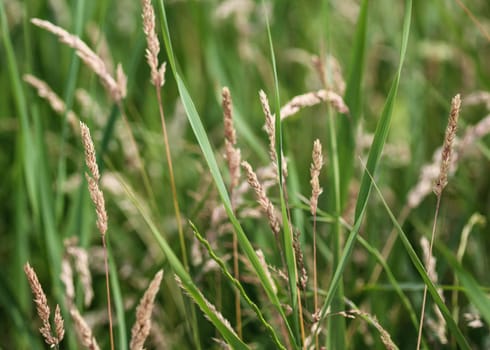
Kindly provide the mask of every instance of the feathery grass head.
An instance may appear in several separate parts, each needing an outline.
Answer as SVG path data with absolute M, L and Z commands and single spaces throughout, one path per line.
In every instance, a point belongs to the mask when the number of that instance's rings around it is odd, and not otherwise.
M 451 159 L 453 151 L 453 142 L 456 134 L 457 126 L 461 104 L 461 99 L 459 93 L 451 100 L 451 109 L 449 117 L 448 125 L 446 129 L 445 137 L 442 152 L 439 176 L 434 185 L 433 190 L 437 196 L 440 196 L 447 183 L 448 174 L 451 163 Z
M 317 138 L 314 142 L 312 154 L 312 162 L 310 170 L 311 178 L 310 183 L 312 187 L 312 193 L 310 201 L 310 210 L 313 216 L 315 216 L 317 211 L 318 203 L 318 199 L 323 190 L 320 186 L 319 181 L 320 170 L 323 165 L 322 145 Z
M 222 103 L 224 123 L 225 145 L 225 154 L 230 174 L 230 188 L 233 189 L 238 186 L 240 178 L 240 168 L 241 154 L 240 149 L 236 148 L 236 132 L 233 121 L 232 108 L 232 103 L 231 94 L 228 88 L 224 87 L 222 90 Z
M 280 234 L 280 224 L 279 220 L 276 215 L 274 207 L 272 203 L 268 197 L 262 185 L 259 181 L 256 174 L 251 166 L 248 162 L 244 161 L 241 164 L 245 170 L 247 177 L 247 181 L 250 186 L 254 191 L 256 195 L 258 203 L 262 209 L 266 214 L 269 221 L 270 226 L 273 232 L 276 237 Z
M 160 87 L 164 85 L 164 76 L 166 68 L 166 62 L 162 63 L 160 67 L 158 67 L 158 54 L 160 50 L 160 44 L 155 29 L 155 15 L 151 0 L 142 0 L 143 12 L 142 16 L 143 18 L 143 30 L 146 36 L 147 41 L 146 58 L 151 71 L 151 80 L 153 85 Z
M 66 111 L 66 108 L 64 101 L 51 89 L 47 83 L 39 79 L 34 76 L 26 73 L 23 77 L 24 81 L 31 85 L 36 89 L 39 96 L 47 100 L 53 110 L 58 114 L 62 115 L 66 112 L 66 116 L 68 121 L 73 129 L 77 131 L 78 125 L 78 118 L 73 111 Z
M 116 76 L 115 78 L 110 74 L 104 61 L 83 41 L 77 36 L 72 34 L 48 21 L 43 20 L 36 18 L 30 20 L 35 25 L 52 33 L 58 37 L 61 42 L 76 50 L 77 54 L 81 59 L 99 78 L 111 97 L 116 102 L 120 101 L 127 95 L 126 87 L 127 79 L 120 64 L 119 63 L 116 69 Z
M 98 183 L 100 179 L 100 175 L 96 159 L 94 144 L 90 134 L 90 131 L 86 124 L 80 122 L 81 135 L 85 151 L 85 157 L 86 163 L 91 175 L 87 173 L 85 174 L 88 184 L 89 192 L 92 200 L 96 208 L 97 220 L 97 226 L 101 234 L 105 235 L 108 223 L 107 213 L 105 207 L 105 202 L 103 194 L 99 187 Z
M 70 311 L 76 333 L 79 341 L 81 345 L 88 349 L 93 350 L 98 350 L 100 349 L 96 340 L 90 327 L 75 307 L 73 307 Z
M 160 286 L 163 275 L 163 271 L 161 269 L 155 276 L 142 298 L 136 310 L 136 321 L 132 328 L 131 333 L 132 335 L 130 343 L 130 350 L 139 350 L 143 349 L 143 345 L 151 330 L 151 316 L 154 305 L 154 301 Z
M 48 304 L 46 295 L 43 290 L 36 273 L 29 263 L 24 264 L 24 270 L 34 297 L 34 302 L 36 306 L 37 313 L 42 322 L 42 326 L 39 330 L 46 343 L 52 347 L 58 346 L 64 336 L 64 324 L 59 305 L 56 306 L 54 320 L 56 337 L 53 333 L 50 322 L 50 309 Z

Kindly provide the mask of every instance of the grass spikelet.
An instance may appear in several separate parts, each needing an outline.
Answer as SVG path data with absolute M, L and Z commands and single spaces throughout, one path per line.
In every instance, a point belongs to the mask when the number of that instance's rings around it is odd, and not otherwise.
M 65 254 L 63 257 L 61 264 L 61 273 L 60 278 L 65 287 L 65 296 L 67 300 L 67 304 L 69 305 L 73 304 L 75 296 L 75 288 L 73 280 L 73 270 L 69 261 L 69 257 Z
M 320 195 L 324 190 L 320 187 L 319 180 L 320 171 L 323 165 L 322 145 L 318 139 L 316 139 L 313 145 L 312 158 L 312 162 L 311 166 L 310 171 L 311 178 L 310 183 L 312 187 L 312 193 L 310 201 L 310 211 L 315 218 L 317 211 L 319 194 Z
M 224 87 L 222 90 L 222 103 L 224 123 L 225 143 L 225 154 L 230 174 L 230 191 L 233 195 L 233 190 L 239 184 L 240 176 L 240 168 L 241 154 L 239 149 L 235 148 L 236 142 L 236 132 L 233 121 L 232 108 L 232 103 L 231 94 L 228 88 Z
M 263 90 L 260 90 L 259 95 L 266 122 L 265 123 L 265 130 L 268 136 L 269 142 L 269 155 L 271 160 L 275 167 L 277 172 L 277 153 L 276 149 L 275 120 L 275 116 L 271 112 L 269 102 L 267 96 Z
M 296 96 L 281 108 L 281 120 L 283 120 L 290 116 L 295 114 L 303 108 L 313 106 L 323 102 L 326 102 L 332 105 L 336 111 L 343 114 L 349 114 L 349 109 L 343 100 L 341 96 L 334 92 L 330 90 L 326 90 L 322 89 L 315 92 L 311 92 Z
M 100 350 L 99 346 L 93 334 L 92 330 L 89 326 L 76 308 L 72 308 L 70 311 L 76 333 L 78 338 L 81 345 L 88 349 L 93 350 Z
M 427 256 L 429 257 L 428 260 L 431 260 L 433 246 L 435 239 L 437 223 L 443 189 L 446 187 L 448 174 L 451 163 L 451 159 L 453 152 L 453 142 L 455 137 L 461 104 L 460 94 L 458 94 L 451 100 L 451 107 L 448 124 L 446 130 L 445 137 L 441 153 L 441 160 L 439 174 L 437 179 L 434 185 L 433 190 L 437 197 L 437 200 L 434 217 L 429 250 Z M 420 318 L 419 329 L 417 343 L 417 350 L 420 349 L 427 296 L 427 283 L 424 287 L 422 306 Z M 425 263 L 427 268 L 431 267 L 431 262 L 429 261 Z
M 100 175 L 97 163 L 94 145 L 91 137 L 89 128 L 82 122 L 80 122 L 80 127 L 82 140 L 84 147 L 86 164 L 91 174 L 91 175 L 85 173 L 88 184 L 90 195 L 96 208 L 97 218 L 97 226 L 101 234 L 105 235 L 107 228 L 107 223 L 108 219 L 105 207 L 105 203 L 103 194 L 98 185 L 100 179 Z
M 130 350 L 142 350 L 144 343 L 151 330 L 151 316 L 154 305 L 154 301 L 159 289 L 163 275 L 163 271 L 161 269 L 154 277 L 145 293 L 144 294 L 136 310 L 136 321 L 132 328 L 131 333 L 132 335 L 130 343 Z
M 67 119 L 71 126 L 74 131 L 78 131 L 78 118 L 76 114 L 72 111 L 66 111 L 66 107 L 62 99 L 51 89 L 47 83 L 39 79 L 34 76 L 26 73 L 23 77 L 24 81 L 26 82 L 36 89 L 39 96 L 47 101 L 53 110 L 57 113 L 62 115 L 66 112 L 67 114 Z
M 437 196 L 440 196 L 443 190 L 447 184 L 447 178 L 451 162 L 451 158 L 453 153 L 453 142 L 455 138 L 456 134 L 458 118 L 461 105 L 461 99 L 458 93 L 452 100 L 451 104 L 451 108 L 448 125 L 446 130 L 444 142 L 441 154 L 442 154 L 440 168 L 439 176 L 434 185 L 433 190 Z
M 77 54 L 81 59 L 99 78 L 111 97 L 116 102 L 120 102 L 126 95 L 126 77 L 119 63 L 116 69 L 116 78 L 113 77 L 108 70 L 103 60 L 78 37 L 71 34 L 62 28 L 57 26 L 50 22 L 36 18 L 30 20 L 35 25 L 50 32 L 58 37 L 61 42 L 76 50 Z
M 92 283 L 92 278 L 89 267 L 89 260 L 87 251 L 83 248 L 76 246 L 73 244 L 68 244 L 66 248 L 66 252 L 73 260 L 75 269 L 79 276 L 82 287 L 84 294 L 84 305 L 89 306 L 93 300 L 94 294 Z
M 47 298 L 40 283 L 36 273 L 29 263 L 24 264 L 24 271 L 28 280 L 32 293 L 34 296 L 34 301 L 39 318 L 41 319 L 42 325 L 39 330 L 46 343 L 52 347 L 58 347 L 64 336 L 64 330 L 63 319 L 60 312 L 59 306 L 56 307 L 54 320 L 56 336 L 53 336 L 53 334 L 50 322 L 50 309 L 47 300 Z
M 155 29 L 155 15 L 151 0 L 142 0 L 143 12 L 143 30 L 146 36 L 147 41 L 146 58 L 151 71 L 151 82 L 156 88 L 164 86 L 164 77 L 166 66 L 165 62 L 158 67 L 158 54 L 160 50 L 160 44 Z
M 276 215 L 275 209 L 272 203 L 268 197 L 263 187 L 259 181 L 256 174 L 251 166 L 248 162 L 244 161 L 241 164 L 245 171 L 247 176 L 247 180 L 250 186 L 254 191 L 256 195 L 257 200 L 260 206 L 265 213 L 269 221 L 269 224 L 277 240 L 280 232 L 280 224 L 279 220 Z
M 114 350 L 114 343 L 110 292 L 108 258 L 106 243 L 106 234 L 108 223 L 107 212 L 106 212 L 104 196 L 98 185 L 100 179 L 100 175 L 96 159 L 95 150 L 89 128 L 82 122 L 80 122 L 82 141 L 85 151 L 85 160 L 91 175 L 85 174 L 88 184 L 90 196 L 96 208 L 97 220 L 97 225 L 98 229 L 101 234 L 104 253 L 104 260 L 106 279 L 107 311 L 108 311 L 109 327 L 111 350 Z

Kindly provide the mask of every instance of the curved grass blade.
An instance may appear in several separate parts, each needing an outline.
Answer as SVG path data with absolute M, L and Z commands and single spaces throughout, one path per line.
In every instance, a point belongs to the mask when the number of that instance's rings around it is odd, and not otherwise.
M 419 273 L 427 287 L 434 301 L 439 308 L 444 318 L 451 333 L 455 338 L 460 348 L 469 350 L 470 347 L 453 318 L 449 310 L 440 296 L 436 287 L 428 276 L 424 266 L 418 257 L 409 240 L 397 221 L 396 218 L 391 211 L 376 183 L 372 179 L 372 183 L 380 198 L 397 231 L 398 231 L 400 239 L 413 264 Z
M 296 339 L 299 339 L 299 330 L 304 328 L 300 324 L 299 315 L 299 310 L 297 281 L 298 277 L 295 254 L 293 244 L 293 234 L 291 225 L 284 191 L 286 190 L 282 171 L 283 167 L 283 137 L 281 117 L 280 113 L 281 107 L 280 100 L 278 76 L 274 50 L 268 15 L 265 15 L 271 60 L 274 78 L 275 106 L 276 113 L 275 122 L 275 133 L 278 175 L 279 179 L 279 190 L 283 228 L 283 247 L 288 275 L 291 309 L 292 307 L 293 328 L 295 333 Z M 262 4 L 265 10 L 265 5 L 262 0 Z
M 361 84 L 363 80 L 366 40 L 367 30 L 368 0 L 363 0 L 361 6 L 358 18 L 355 36 L 352 46 L 351 61 L 349 65 L 349 70 L 344 100 L 349 109 L 349 115 L 339 118 L 338 139 L 343 140 L 338 145 L 338 153 L 339 163 L 342 168 L 342 177 L 340 182 L 341 206 L 343 209 L 348 190 L 354 167 L 354 152 L 355 148 L 354 135 L 361 112 Z
M 222 259 L 218 257 L 212 248 L 210 244 L 200 233 L 194 224 L 190 221 L 190 225 L 192 228 L 196 237 L 204 246 L 210 255 L 211 258 L 220 266 L 221 270 L 227 279 L 231 282 L 234 287 L 238 289 L 242 297 L 249 306 L 253 309 L 257 316 L 259 320 L 268 332 L 271 338 L 279 349 L 286 349 L 279 339 L 276 333 L 272 327 L 265 319 L 262 313 L 256 304 L 252 301 L 248 295 L 240 282 L 230 273 Z
M 320 320 L 324 319 L 328 308 L 332 301 L 339 284 L 341 277 L 352 251 L 364 214 L 373 182 L 368 175 L 376 171 L 387 136 L 389 129 L 394 102 L 397 92 L 406 51 L 410 27 L 412 4 L 412 0 L 407 0 L 405 12 L 399 66 L 383 109 L 381 118 L 377 126 L 372 146 L 369 154 L 367 166 L 364 172 L 356 204 L 355 219 L 355 223 L 346 241 L 343 252 L 329 287 L 325 301 L 320 312 Z
M 127 183 L 120 179 L 121 182 L 128 196 L 139 212 L 145 222 L 148 226 L 154 238 L 157 242 L 171 267 L 182 283 L 182 286 L 187 292 L 191 298 L 201 309 L 207 317 L 220 333 L 232 349 L 237 349 L 244 350 L 249 348 L 228 325 L 223 322 L 224 320 L 216 315 L 216 310 L 212 308 L 199 289 L 193 282 L 190 276 L 182 264 L 158 229 L 150 215 L 145 211 L 143 206 Z
M 178 71 L 172 48 L 163 0 L 159 1 L 162 23 L 162 31 L 170 65 L 174 74 L 178 88 L 189 122 L 206 161 L 230 221 L 236 230 L 238 242 L 241 248 L 249 260 L 255 271 L 270 301 L 274 306 L 283 320 L 288 330 L 288 334 L 293 344 L 296 344 L 296 340 L 293 334 L 281 304 L 254 250 L 251 243 L 242 228 L 239 222 L 233 212 L 230 199 L 211 146 L 200 117 L 191 98 L 183 80 Z
M 449 264 L 456 275 L 459 281 L 464 288 L 463 291 L 468 298 L 474 305 L 488 324 L 490 324 L 490 301 L 477 282 L 463 267 L 457 260 L 453 253 L 450 252 L 446 247 L 441 244 L 436 244 L 436 248 L 441 252 L 444 257 L 444 261 Z

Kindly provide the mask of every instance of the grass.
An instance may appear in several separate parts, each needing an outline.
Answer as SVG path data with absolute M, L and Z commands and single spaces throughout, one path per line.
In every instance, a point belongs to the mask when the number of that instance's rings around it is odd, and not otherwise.
M 76 2 L 57 8 L 46 2 L 0 2 L 0 58 L 5 68 L 0 76 L 0 141 L 4 148 L 0 161 L 4 166 L 0 231 L 4 240 L 0 260 L 5 269 L 0 279 L 0 310 L 4 332 L 0 348 L 47 348 L 38 329 L 54 328 L 49 342 L 56 343 L 59 332 L 59 314 L 39 320 L 33 298 L 23 271 L 27 261 L 34 268 L 52 311 L 59 305 L 65 331 L 59 349 L 80 347 L 76 332 L 87 326 L 94 335 L 85 339 L 85 347 L 94 339 L 101 348 L 112 348 L 107 312 L 106 281 L 110 282 L 115 349 L 132 349 L 143 342 L 147 348 L 217 348 L 223 342 L 236 349 L 365 348 L 416 348 L 425 288 L 427 296 L 420 348 L 484 349 L 490 340 L 488 257 L 488 161 L 489 107 L 490 73 L 487 63 L 489 3 L 451 3 L 370 1 L 281 2 L 277 1 L 171 2 L 153 1 L 161 50 L 149 53 L 157 58 L 156 69 L 166 61 L 165 85 L 155 88 L 155 73 L 146 64 L 141 4 L 129 1 Z M 83 148 L 79 133 L 69 122 L 69 110 L 89 126 L 94 142 L 108 217 L 107 246 L 109 277 L 105 276 L 102 244 L 95 224 L 98 218 L 86 186 Z M 32 17 L 47 20 L 78 36 L 100 55 L 110 75 L 120 61 L 127 78 L 127 94 L 114 94 L 74 51 L 30 22 Z M 440 165 L 432 159 L 443 142 L 452 97 L 459 93 L 463 99 L 452 166 L 443 195 L 430 193 Z M 222 156 L 226 153 L 220 91 L 227 85 L 233 99 L 233 124 L 236 129 L 237 164 L 250 164 L 231 172 L 234 163 Z M 70 264 L 74 280 L 73 296 L 67 290 L 65 263 L 77 261 L 68 252 L 70 236 L 77 239 L 76 246 L 87 253 L 95 299 L 85 304 L 84 270 Z M 316 138 L 322 143 L 324 164 L 319 173 L 320 194 L 316 216 L 310 210 L 312 148 Z M 29 73 L 46 82 L 67 106 L 59 116 L 22 77 Z M 431 250 L 438 278 L 428 275 L 419 238 L 438 232 Z M 283 120 L 280 110 L 291 98 L 309 92 L 316 98 Z M 341 97 L 350 111 L 340 113 L 335 103 L 318 102 L 322 88 Z M 265 133 L 263 108 L 275 116 Z M 88 323 L 84 326 L 72 312 L 75 308 Z M 258 95 L 262 89 L 271 103 Z

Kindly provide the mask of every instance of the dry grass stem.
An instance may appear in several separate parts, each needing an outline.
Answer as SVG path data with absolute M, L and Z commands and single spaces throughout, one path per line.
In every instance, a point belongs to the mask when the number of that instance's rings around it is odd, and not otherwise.
M 151 328 L 151 316 L 154 305 L 154 301 L 159 289 L 163 275 L 163 271 L 161 269 L 154 277 L 136 309 L 136 321 L 132 328 L 131 333 L 130 350 L 142 350 L 144 343 L 150 332 Z
M 36 89 L 39 96 L 47 101 L 55 112 L 62 115 L 66 112 L 66 116 L 69 123 L 74 131 L 78 131 L 78 118 L 76 114 L 72 111 L 66 111 L 66 107 L 66 106 L 62 99 L 51 89 L 47 83 L 39 79 L 34 76 L 26 73 L 23 77 L 24 81 L 31 85 Z
M 292 115 L 296 114 L 300 110 L 305 107 L 313 106 L 323 102 L 328 102 L 334 107 L 336 111 L 343 114 L 349 114 L 349 109 L 343 100 L 341 96 L 334 92 L 330 90 L 326 90 L 322 89 L 315 92 L 311 92 L 296 96 L 292 99 L 285 105 L 281 109 L 281 119 L 283 120 Z
M 259 181 L 256 174 L 249 163 L 244 160 L 241 164 L 245 170 L 247 177 L 247 181 L 254 191 L 256 195 L 258 203 L 262 209 L 266 214 L 269 221 L 270 226 L 276 238 L 277 238 L 280 232 L 280 224 L 279 220 L 276 215 L 275 209 L 272 203 L 268 197 L 263 187 Z
M 78 338 L 81 345 L 86 348 L 92 350 L 98 350 L 100 349 L 91 329 L 86 322 L 79 312 L 76 308 L 72 308 L 70 311 L 76 333 Z
M 442 192 L 447 184 L 448 173 L 451 165 L 453 149 L 453 144 L 455 137 L 461 104 L 460 94 L 458 94 L 451 100 L 451 107 L 448 124 L 446 130 L 445 137 L 441 153 L 441 159 L 439 175 L 434 185 L 433 190 L 437 197 L 437 200 L 434 217 L 430 242 L 429 249 L 427 254 L 428 260 L 432 260 L 432 251 L 435 239 L 438 215 L 440 207 Z M 416 350 L 420 349 L 427 297 L 427 285 L 424 285 L 424 289 L 423 296 Z M 430 268 L 431 262 L 426 262 L 427 269 Z
M 53 336 L 53 334 L 50 322 L 50 309 L 47 300 L 47 298 L 43 290 L 36 273 L 29 263 L 24 264 L 24 270 L 34 297 L 34 301 L 39 318 L 41 319 L 42 325 L 39 330 L 46 343 L 52 347 L 57 347 L 62 340 L 64 335 L 64 330 L 63 319 L 60 312 L 59 306 L 56 307 L 54 319 L 56 336 Z
M 77 54 L 86 65 L 98 75 L 102 83 L 107 90 L 112 99 L 116 102 L 120 102 L 126 95 L 126 77 L 120 64 L 117 66 L 115 79 L 109 72 L 103 60 L 78 37 L 71 34 L 62 28 L 55 25 L 48 21 L 34 18 L 30 21 L 35 25 L 52 33 L 58 37 L 61 42 L 76 50 Z
M 143 30 L 146 36 L 147 41 L 146 58 L 151 71 L 151 81 L 156 87 L 160 87 L 164 85 L 164 77 L 166 66 L 165 62 L 158 67 L 158 54 L 160 50 L 160 44 L 155 29 L 155 15 L 151 0 L 142 0 L 143 10 Z
M 458 118 L 461 105 L 461 99 L 458 93 L 452 100 L 451 104 L 451 108 L 448 125 L 446 130 L 444 142 L 441 154 L 441 162 L 439 176 L 435 184 L 433 189 L 436 195 L 440 196 L 443 190 L 447 184 L 447 179 L 449 170 L 451 163 L 451 159 L 453 151 L 453 143 L 455 138 L 457 127 Z

